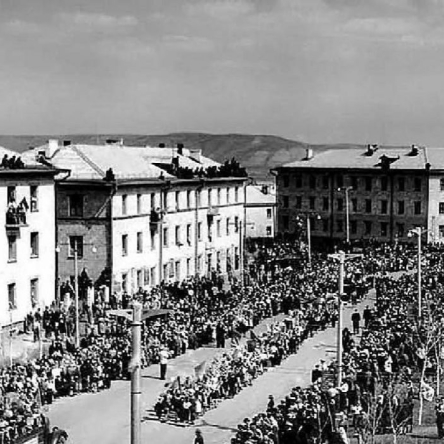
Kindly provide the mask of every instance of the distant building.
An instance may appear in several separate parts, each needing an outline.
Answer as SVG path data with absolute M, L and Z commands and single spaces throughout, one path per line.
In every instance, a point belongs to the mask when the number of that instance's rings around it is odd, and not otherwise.
M 268 183 L 247 185 L 246 190 L 247 193 L 246 198 L 246 238 L 273 238 L 275 234 L 276 206 L 276 193 L 274 183 L 270 182 Z
M 77 248 L 79 274 L 83 269 L 96 286 L 104 285 L 114 292 L 134 292 L 141 288 L 146 289 L 163 281 L 178 281 L 197 275 L 204 275 L 216 270 L 226 275 L 239 273 L 242 247 L 238 231 L 244 219 L 244 185 L 246 178 L 230 164 L 221 165 L 202 155 L 201 150 L 189 150 L 180 145 L 176 147 L 126 147 L 122 141 L 109 141 L 104 145 L 73 145 L 68 142 L 61 144 L 53 140 L 46 145 L 27 152 L 27 156 L 38 156 L 59 168 L 69 168 L 71 172 L 68 178 L 57 182 L 58 260 L 60 281 L 64 282 L 74 277 L 74 253 Z
M 335 242 L 345 240 L 348 232 L 351 241 L 376 239 L 382 241 L 407 241 L 410 228 L 420 226 L 429 229 L 428 240 L 434 242 L 444 242 L 444 149 L 417 147 L 417 146 L 393 148 L 370 145 L 366 148 L 334 149 L 314 154 L 312 150 L 308 149 L 305 158 L 286 164 L 273 170 L 277 177 L 278 211 L 278 233 L 296 236 L 301 228 L 301 218 L 310 217 L 313 238 L 330 239 Z
M 22 322 L 27 314 L 55 301 L 55 278 L 56 274 L 55 253 L 56 246 L 54 177 L 59 171 L 31 160 L 22 161 L 16 153 L 0 147 L 0 206 L 3 210 L 3 223 L 1 227 L 3 233 L 0 237 L 0 306 L 0 326 Z

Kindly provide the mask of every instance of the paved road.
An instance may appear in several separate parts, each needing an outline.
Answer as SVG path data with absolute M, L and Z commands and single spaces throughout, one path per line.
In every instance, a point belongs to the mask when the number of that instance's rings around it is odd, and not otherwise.
M 329 328 L 304 342 L 297 354 L 291 356 L 279 367 L 273 368 L 254 381 L 253 385 L 245 389 L 232 399 L 223 400 L 217 408 L 208 412 L 197 424 L 203 432 L 206 444 L 219 444 L 228 443 L 235 428 L 243 419 L 263 411 L 270 393 L 277 399 L 283 398 L 294 386 L 306 386 L 309 382 L 311 370 L 320 358 L 332 359 L 335 355 L 335 329 Z M 113 383 L 111 389 L 95 394 L 84 394 L 71 398 L 62 398 L 50 407 L 48 414 L 52 423 L 68 430 L 71 444 L 124 444 L 129 442 L 129 381 L 118 381 Z M 164 389 L 164 383 L 158 379 L 158 366 L 151 366 L 143 371 L 142 392 L 142 406 L 145 416 L 142 426 L 142 442 L 157 444 L 185 444 L 193 442 L 194 428 L 164 424 L 150 418 L 149 413 L 158 396 Z M 211 348 L 202 348 L 183 355 L 170 362 L 167 376 L 192 375 L 195 366 L 204 360 L 208 360 L 222 351 Z M 352 307 L 344 307 L 344 325 L 349 326 Z M 272 320 L 268 320 L 258 328 L 263 330 Z M 360 304 L 361 310 L 368 301 Z

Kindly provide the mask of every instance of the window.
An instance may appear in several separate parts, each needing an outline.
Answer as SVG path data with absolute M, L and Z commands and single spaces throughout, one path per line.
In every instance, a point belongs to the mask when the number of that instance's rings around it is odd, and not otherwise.
M 7 203 L 9 204 L 15 202 L 16 202 L 16 187 L 14 186 L 8 186 L 7 189 Z
M 270 226 L 266 226 L 266 236 L 271 236 L 272 234 L 272 227 Z
M 357 222 L 356 220 L 352 220 L 351 222 L 350 220 L 350 226 L 351 232 L 352 234 L 356 234 L 357 232 Z
M 398 201 L 398 214 L 402 215 L 403 213 L 404 215 L 405 209 L 405 205 L 404 201 Z
M 144 286 L 146 286 L 150 285 L 150 273 L 148 268 L 145 268 L 144 271 L 143 275 L 144 279 Z
M 142 212 L 142 196 L 141 194 L 137 194 L 137 214 L 141 214 Z
M 337 201 L 337 210 L 339 211 L 343 211 L 343 200 L 342 198 L 338 198 Z
M 238 203 L 239 199 L 239 188 L 237 187 L 235 187 L 235 202 Z
M 283 216 L 282 220 L 283 224 L 283 228 L 284 230 L 288 230 L 289 228 L 289 216 L 285 215 L 286 216 Z
M 213 238 L 213 225 L 209 223 L 207 225 L 207 231 L 208 241 L 211 242 L 212 242 Z
M 217 190 L 217 205 L 221 205 L 221 190 L 219 187 Z
M 202 222 L 199 222 L 198 225 L 198 240 L 201 241 L 202 239 Z
M 217 220 L 216 223 L 216 233 L 217 237 L 221 237 L 221 220 Z
M 84 196 L 82 195 L 77 194 L 75 195 L 70 195 L 69 198 L 69 216 L 72 217 L 83 217 L 84 205 Z
M 210 189 L 209 188 L 207 193 L 208 199 L 208 207 L 211 207 L 212 205 L 212 190 Z
M 289 196 L 283 196 L 283 207 L 285 208 L 289 208 Z
M 372 209 L 372 200 L 370 199 L 366 199 L 365 201 L 365 205 L 366 213 L 371 213 Z
M 316 177 L 314 175 L 310 175 L 309 178 L 309 185 L 310 189 L 315 189 L 316 187 Z
M 323 200 L 323 209 L 324 211 L 328 211 L 329 207 L 329 199 L 328 197 L 324 197 Z
M 323 226 L 323 230 L 324 232 L 328 232 L 329 226 L 328 219 L 324 219 L 322 220 Z
M 169 194 L 167 191 L 165 191 L 162 196 L 163 196 L 163 202 L 162 204 L 164 209 L 167 209 L 168 208 Z
M 299 176 L 296 176 L 295 180 L 295 184 L 296 188 L 302 188 L 303 184 L 302 176 L 301 175 L 297 175 Z
M 175 278 L 176 280 L 180 280 L 181 276 L 181 270 L 180 261 L 176 261 L 175 264 Z
M 150 281 L 152 284 L 152 286 L 155 282 L 156 276 L 156 267 L 151 267 L 150 270 Z
M 229 204 L 230 202 L 230 188 L 227 188 L 226 191 L 226 203 Z
M 381 190 L 383 191 L 387 191 L 388 187 L 388 178 L 386 177 L 381 177 L 380 182 L 381 180 Z
M 143 233 L 141 232 L 137 232 L 137 253 L 142 253 L 143 251 Z
M 444 225 L 439 225 L 439 236 L 441 239 L 444 238 Z
M 301 209 L 302 207 L 302 196 L 296 196 L 296 200 L 295 205 L 296 209 Z
M 39 233 L 37 232 L 31 232 L 30 235 L 30 241 L 31 257 L 33 258 L 37 258 L 39 255 Z
M 168 228 L 163 228 L 163 247 L 168 247 L 169 244 L 168 239 Z
M 123 234 L 121 240 L 122 238 L 122 256 L 127 256 L 128 252 L 128 236 L 127 234 Z
M 83 255 L 83 236 L 70 236 L 69 241 L 69 256 L 73 258 L 77 249 L 77 257 L 82 259 Z
M 226 221 L 226 236 L 229 236 L 230 234 L 230 227 L 231 221 L 230 223 L 230 218 L 227 218 Z
M 191 276 L 192 272 L 191 274 L 191 260 L 192 259 L 188 258 L 186 260 L 186 269 L 187 277 Z
M 137 287 L 139 288 L 143 288 L 144 283 L 143 274 L 143 270 L 139 270 L 141 269 L 137 270 Z
M 310 210 L 314 210 L 315 208 L 315 197 L 312 197 L 312 195 L 309 199 L 309 206 Z
M 381 200 L 381 214 L 387 214 L 388 210 L 388 201 L 386 200 Z
M 35 278 L 30 280 L 30 295 L 31 305 L 33 308 L 37 306 L 39 301 L 38 283 L 40 282 L 37 280 L 39 279 Z
M 150 198 L 150 206 L 151 210 L 155 209 L 156 203 L 156 197 L 155 193 L 151 193 Z
M 365 190 L 367 191 L 371 191 L 372 189 L 372 178 L 370 177 L 366 177 L 365 180 Z
M 386 237 L 388 232 L 388 223 L 386 222 L 381 222 L 380 227 L 381 236 L 384 237 Z
M 201 201 L 201 196 L 202 194 L 200 190 L 197 190 L 196 193 L 196 197 L 195 208 L 200 208 L 202 204 Z
M 405 178 L 399 178 L 398 181 L 398 190 L 402 192 L 405 191 Z
M 284 175 L 283 178 L 283 187 L 287 188 L 288 186 L 289 188 L 289 177 L 288 175 Z
M 421 178 L 414 178 L 414 191 L 416 192 L 420 192 L 422 188 L 422 182 Z
M 342 188 L 343 186 L 343 177 L 342 175 L 338 175 L 337 178 L 337 187 Z
M 420 215 L 421 213 L 421 201 L 415 201 L 414 204 L 414 214 L 416 215 Z
M 180 207 L 180 193 L 181 192 L 177 191 L 175 193 L 175 210 L 178 210 Z
M 371 235 L 372 229 L 372 222 L 370 221 L 364 221 L 365 233 L 365 235 Z
M 38 186 L 32 185 L 30 187 L 30 211 L 33 212 L 37 212 L 38 210 Z
M 180 226 L 176 226 L 175 229 L 175 244 L 176 246 L 180 246 L 182 245 L 181 241 L 181 237 L 180 235 L 181 233 Z
M 441 178 L 440 181 L 440 191 L 444 191 L 444 178 Z
M 235 270 L 238 270 L 240 266 L 240 261 L 239 248 L 237 247 L 235 247 Z
M 8 237 L 8 262 L 16 262 L 17 260 L 17 236 L 12 234 L 10 234 L 6 237 Z
M 237 216 L 235 216 L 234 221 L 235 231 L 236 233 L 239 232 L 239 217 Z
M 329 177 L 327 176 L 323 176 L 322 181 L 323 185 L 323 189 L 329 189 Z
M 342 220 L 338 220 L 337 223 L 337 232 L 343 232 L 343 222 Z
M 267 209 L 266 211 L 266 215 L 267 219 L 271 219 L 272 217 L 272 211 L 271 209 Z
M 352 211 L 354 212 L 358 212 L 358 200 L 355 198 L 354 197 L 351 201 L 352 205 Z
M 190 246 L 192 242 L 192 234 L 191 229 L 192 231 L 192 226 L 191 224 L 187 224 L 186 229 L 186 238 L 188 246 Z
M 13 310 L 17 308 L 16 293 L 16 284 L 14 283 L 10 283 L 12 284 L 8 284 L 8 296 L 9 310 Z
M 440 202 L 439 205 L 439 214 L 444 214 L 444 202 Z
M 358 178 L 356 177 L 351 177 L 351 186 L 353 190 L 357 190 L 358 188 Z
M 397 236 L 400 237 L 404 237 L 404 224 L 401 223 L 397 223 Z
M 186 194 L 186 204 L 188 209 L 192 208 L 191 207 L 192 198 L 191 197 L 191 190 L 188 190 Z
M 127 213 L 127 195 L 122 195 L 122 215 L 126 215 Z

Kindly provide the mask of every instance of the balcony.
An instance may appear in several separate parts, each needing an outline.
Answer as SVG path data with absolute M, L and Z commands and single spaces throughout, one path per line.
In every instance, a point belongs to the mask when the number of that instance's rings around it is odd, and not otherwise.
M 6 215 L 6 222 L 5 226 L 7 230 L 17 230 L 21 227 L 25 227 L 28 226 L 27 222 L 26 213 L 25 209 L 19 206 L 18 208 L 13 207 L 7 209 Z

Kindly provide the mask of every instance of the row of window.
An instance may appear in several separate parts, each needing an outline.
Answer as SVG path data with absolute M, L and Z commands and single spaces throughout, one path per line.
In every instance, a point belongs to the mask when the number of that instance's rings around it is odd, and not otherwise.
M 212 253 L 208 253 L 205 258 L 202 254 L 198 256 L 197 265 L 197 272 L 201 273 L 206 265 L 206 272 L 210 274 L 213 269 L 217 269 L 220 272 L 230 272 L 234 270 L 239 270 L 240 266 L 240 259 L 238 246 L 234 248 L 234 262 L 232 262 L 230 248 L 223 252 L 217 251 L 215 257 Z M 163 265 L 163 279 L 174 279 L 178 281 L 191 277 L 194 273 L 194 258 L 185 258 L 185 265 L 182 260 L 171 261 Z M 139 288 L 151 285 L 156 285 L 156 275 L 157 267 L 153 267 L 136 270 L 134 284 Z M 129 273 L 122 273 L 121 278 L 123 292 L 131 292 L 129 280 Z M 224 253 L 226 261 L 221 260 Z M 204 258 L 207 260 L 204 265 Z M 214 264 L 214 258 L 216 262 Z
M 18 260 L 17 253 L 17 235 L 13 234 L 8 234 L 7 238 L 8 240 L 8 262 L 15 262 Z M 30 249 L 30 258 L 39 258 L 39 232 L 31 232 L 29 241 Z
M 365 236 L 377 235 L 384 237 L 388 237 L 389 223 L 387 222 L 380 222 L 378 225 L 372 221 L 362 221 L 363 232 Z M 316 223 L 316 219 L 312 218 L 311 221 L 311 229 L 314 231 L 319 231 L 328 232 L 330 228 L 329 220 L 325 219 L 318 221 L 321 225 L 322 224 L 320 228 Z M 398 237 L 405 237 L 405 225 L 402 223 L 396 223 L 396 232 Z M 345 231 L 345 225 L 344 221 L 340 219 L 335 222 L 335 228 L 336 232 L 341 233 Z M 350 223 L 350 234 L 358 234 L 358 223 L 361 221 L 351 220 Z M 288 231 L 290 228 L 288 216 L 284 216 L 282 220 L 283 224 L 283 229 Z M 379 226 L 379 232 L 375 232 L 377 226 Z
M 389 201 L 385 199 L 379 200 L 378 209 L 374 208 L 374 201 L 371 199 L 362 199 L 362 205 L 359 205 L 359 202 L 357 198 L 353 198 L 350 200 L 351 204 L 351 211 L 356 213 L 359 212 L 371 213 L 388 214 L 389 208 Z M 329 211 L 330 207 L 330 199 L 327 197 L 322 197 L 320 209 L 316 207 L 317 198 L 311 195 L 308 199 L 309 209 L 314 210 L 318 209 L 324 211 Z M 406 212 L 405 200 L 398 200 L 396 203 L 396 210 L 397 214 L 402 215 Z M 413 214 L 418 215 L 422 214 L 422 201 L 413 201 Z M 303 196 L 295 196 L 295 209 L 302 209 L 303 203 Z M 336 201 L 336 211 L 344 211 L 344 199 L 339 197 Z M 282 198 L 283 208 L 290 208 L 290 201 L 289 196 L 283 196 Z M 440 204 L 440 213 L 444 215 L 444 203 Z
M 29 206 L 31 212 L 38 212 L 38 185 L 31 185 L 29 188 Z M 17 202 L 17 191 L 16 186 L 11 185 L 7 187 L 7 204 L 9 205 Z
M 372 191 L 377 182 L 381 191 L 387 191 L 389 182 L 387 176 L 375 178 L 376 177 L 363 177 L 351 176 L 346 178 L 344 181 L 344 175 L 337 175 L 335 179 L 336 187 L 339 188 L 344 187 L 344 182 L 354 190 L 358 190 L 361 189 L 367 191 Z M 326 175 L 319 176 L 313 175 L 294 175 L 294 186 L 297 188 L 303 188 L 304 184 L 313 190 L 319 188 L 326 189 L 330 189 L 330 176 Z M 406 178 L 402 177 L 396 178 L 395 186 L 396 190 L 402 192 L 406 190 Z M 418 177 L 414 177 L 412 185 L 412 190 L 416 192 L 422 192 L 422 178 Z M 291 186 L 290 175 L 282 175 L 282 185 L 285 189 Z M 444 179 L 441 179 L 441 190 L 444 191 Z M 333 182 L 333 188 L 335 185 Z
M 29 281 L 30 283 L 29 289 L 30 293 L 29 292 L 32 307 L 34 307 L 38 304 L 39 292 L 39 278 L 34 278 Z M 11 283 L 7 285 L 8 302 L 9 310 L 13 310 L 17 309 L 17 296 L 16 283 Z

